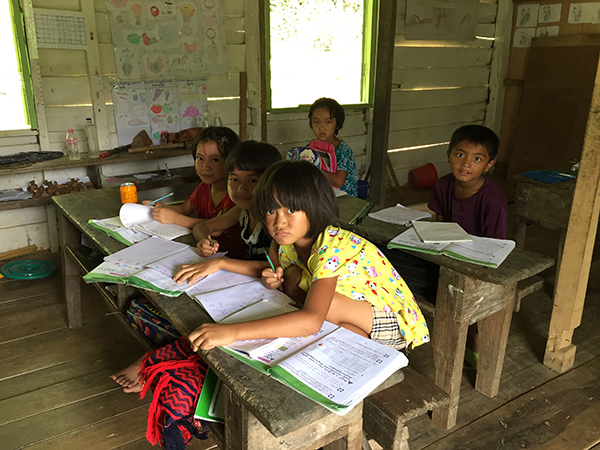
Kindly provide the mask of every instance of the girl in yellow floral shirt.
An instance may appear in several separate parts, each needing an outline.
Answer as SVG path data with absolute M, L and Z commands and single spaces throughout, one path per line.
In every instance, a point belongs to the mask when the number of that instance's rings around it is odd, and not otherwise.
M 312 164 L 302 161 L 283 161 L 273 165 L 264 172 L 254 193 L 256 216 L 261 218 L 273 240 L 269 253 L 272 260 L 278 262 L 275 272 L 270 267 L 262 271 L 262 281 L 270 289 L 280 288 L 304 307 L 300 310 L 265 319 L 231 325 L 205 324 L 191 334 L 190 339 L 193 347 L 207 349 L 227 344 L 239 339 L 251 339 L 302 336 L 317 333 L 325 320 L 394 348 L 414 347 L 429 341 L 429 330 L 409 288 L 384 255 L 372 244 L 360 236 L 332 225 L 338 214 L 337 200 L 326 177 Z

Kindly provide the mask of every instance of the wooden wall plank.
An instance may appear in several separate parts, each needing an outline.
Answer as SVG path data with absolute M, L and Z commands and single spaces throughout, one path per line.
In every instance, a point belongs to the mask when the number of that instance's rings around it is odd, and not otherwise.
M 408 150 L 396 152 L 389 152 L 388 154 L 393 165 L 397 169 L 411 169 L 422 166 L 424 161 L 435 163 L 447 163 L 447 154 L 448 144 L 436 146 L 412 150 Z
M 24 145 L 29 144 L 37 144 L 37 136 L 33 134 L 29 135 L 13 136 L 4 137 L 0 138 L 0 148 L 5 147 Z
M 410 129 L 426 126 L 428 127 L 459 123 L 480 122 L 484 120 L 486 104 L 484 103 L 425 109 L 420 109 L 392 112 L 390 116 L 390 132 L 394 131 Z
M 478 14 L 478 23 L 494 24 L 496 20 L 498 6 L 497 2 L 480 2 Z
M 406 68 L 454 67 L 487 66 L 491 63 L 492 48 L 472 47 L 396 47 L 394 53 L 394 70 Z
M 394 85 L 398 85 L 403 89 L 451 87 L 467 87 L 487 85 L 489 81 L 489 67 L 465 67 L 463 68 L 429 68 L 399 69 L 394 71 L 393 80 Z
M 224 3 L 224 13 L 225 17 L 244 17 L 244 0 L 226 0 Z
M 389 148 L 400 148 L 414 146 L 431 144 L 450 141 L 449 140 L 452 134 L 457 128 L 468 123 L 458 123 L 454 124 L 432 127 L 427 127 L 404 130 L 394 131 L 390 133 Z
M 468 104 L 479 103 L 486 102 L 488 95 L 488 89 L 485 85 L 467 88 L 447 89 L 413 90 L 403 90 L 401 89 L 392 91 L 392 102 L 391 111 L 412 110 L 417 109 Z
M 16 227 L 12 227 L 3 231 L 0 235 L 0 247 L 3 252 L 17 249 L 29 246 L 33 243 L 41 250 L 48 249 L 50 245 L 48 230 L 48 226 L 46 222 L 42 223 L 39 223 L 23 225 Z M 12 213 L 15 211 L 4 211 L 7 212 Z
M 85 57 L 85 51 L 78 50 L 39 48 L 39 52 L 40 70 L 45 83 L 45 77 L 54 76 L 74 75 L 79 76 L 87 76 L 86 62 Z
M 4 156 L 5 155 L 9 155 L 22 152 L 38 151 L 40 146 L 36 143 L 31 143 L 27 144 L 16 145 L 16 144 L 5 146 L 4 143 L 0 149 L 0 155 Z
M 15 212 L 11 211 L 0 211 L 0 229 L 1 230 L 15 226 L 19 226 L 36 223 L 41 223 L 46 221 L 46 210 L 44 206 L 32 207 L 19 210 Z
M 395 46 L 424 47 L 493 47 L 493 40 L 483 39 L 478 39 L 467 41 L 438 41 L 416 40 L 407 40 L 404 36 L 404 31 L 405 25 L 403 19 L 402 21 L 398 20 L 397 25 L 395 41 Z M 476 26 L 476 36 L 487 38 L 494 38 L 494 24 L 481 24 L 481 23 Z
M 43 181 L 43 174 L 40 170 L 40 172 L 30 172 L 26 173 L 14 174 L 9 175 L 0 177 L 0 189 L 21 189 L 29 184 L 29 180 Z
M 60 10 L 75 11 L 80 11 L 80 5 L 79 0 L 33 0 L 32 2 L 34 8 L 39 8 Z

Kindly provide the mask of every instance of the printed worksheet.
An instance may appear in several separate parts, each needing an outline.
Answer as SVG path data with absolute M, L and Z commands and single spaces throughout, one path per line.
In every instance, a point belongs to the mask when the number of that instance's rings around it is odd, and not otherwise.
M 189 245 L 171 241 L 153 236 L 151 238 L 105 257 L 105 261 L 117 262 L 123 264 L 130 264 L 137 267 L 144 267 L 155 261 L 183 250 L 190 247 Z
M 290 376 L 312 390 L 316 392 L 330 401 L 340 405 L 352 406 L 386 379 L 392 373 L 408 364 L 407 358 L 398 351 L 365 338 L 343 328 L 338 328 L 333 332 L 323 337 L 311 345 L 279 363 L 276 367 L 269 369 L 269 373 L 291 381 Z M 303 392 L 299 389 L 302 394 L 310 395 L 310 391 Z
M 224 270 L 221 270 L 215 273 L 219 276 L 209 276 L 199 282 L 193 284 L 194 289 L 187 292 L 191 296 L 199 294 L 218 290 L 235 285 L 238 285 L 258 280 L 257 278 L 251 276 L 238 274 Z
M 193 295 L 193 297 L 207 312 L 215 322 L 219 322 L 234 313 L 241 310 L 246 307 L 263 299 L 282 304 L 289 304 L 294 303 L 292 299 L 278 289 L 269 289 L 264 286 L 261 281 L 256 280 L 250 282 L 225 288 L 220 290 Z

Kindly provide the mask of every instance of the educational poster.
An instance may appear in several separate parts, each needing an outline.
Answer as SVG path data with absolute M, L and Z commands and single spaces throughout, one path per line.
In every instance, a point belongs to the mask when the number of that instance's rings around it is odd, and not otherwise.
M 145 82 L 125 82 L 123 83 L 112 83 L 111 86 L 113 103 L 119 146 L 131 143 L 133 139 L 140 131 L 145 130 L 150 136 L 150 123 L 146 93 Z
M 600 3 L 571 3 L 570 6 L 568 16 L 568 24 L 592 23 L 596 24 L 600 23 Z
M 536 37 L 543 37 L 558 36 L 559 34 L 559 26 L 557 25 L 555 26 L 550 26 L 538 27 L 536 30 Z
M 208 105 L 206 84 L 202 85 L 185 80 L 178 80 L 178 84 L 179 106 L 181 114 L 181 129 L 185 129 L 202 126 L 203 118 L 208 116 Z
M 160 133 L 164 131 L 174 133 L 193 127 L 201 126 L 204 117 L 208 117 L 208 108 L 206 84 L 206 78 L 176 79 L 111 83 L 113 105 L 119 146 L 130 144 L 135 136 L 142 130 L 146 131 L 155 145 L 160 144 Z
M 161 132 L 165 131 L 170 133 L 174 133 L 180 131 L 180 119 L 177 83 L 173 80 L 159 80 L 146 83 L 147 97 L 149 101 L 149 112 L 151 131 L 150 135 L 154 142 L 159 141 Z
M 188 77 L 198 74 L 215 74 L 226 73 L 228 69 L 224 25 L 223 0 L 187 0 L 183 1 L 129 0 L 107 0 L 118 79 L 129 80 Z
M 523 48 L 530 47 L 532 38 L 536 36 L 536 28 L 517 28 L 514 33 L 513 46 Z
M 405 31 L 405 38 L 412 40 L 474 40 L 478 16 L 479 0 L 455 0 L 441 3 L 433 0 L 407 0 Z
M 539 9 L 538 18 L 538 23 L 542 24 L 547 23 L 559 22 L 561 17 L 562 7 L 562 3 L 546 5 L 541 5 Z
M 517 20 L 516 27 L 536 27 L 538 20 L 538 13 L 540 5 L 538 4 L 525 4 L 518 6 L 517 15 Z

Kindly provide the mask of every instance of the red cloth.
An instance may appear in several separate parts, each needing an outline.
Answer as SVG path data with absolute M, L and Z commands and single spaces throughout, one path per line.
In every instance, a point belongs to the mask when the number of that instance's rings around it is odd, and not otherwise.
M 215 217 L 220 213 L 235 207 L 235 203 L 232 201 L 227 193 L 216 207 L 213 207 L 210 193 L 211 185 L 206 184 L 201 182 L 197 187 L 194 192 L 185 200 L 190 202 L 191 212 L 191 217 L 195 214 L 197 218 L 204 219 L 210 219 Z
M 139 373 L 144 385 L 139 397 L 143 398 L 151 388 L 153 397 L 149 410 L 146 438 L 153 445 L 162 441 L 166 420 L 177 425 L 185 443 L 193 437 L 188 429 L 181 423 L 194 413 L 196 404 L 205 378 L 208 367 L 198 354 L 194 353 L 186 339 L 182 337 L 171 343 L 147 354 L 140 365 Z

